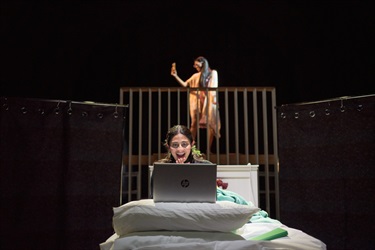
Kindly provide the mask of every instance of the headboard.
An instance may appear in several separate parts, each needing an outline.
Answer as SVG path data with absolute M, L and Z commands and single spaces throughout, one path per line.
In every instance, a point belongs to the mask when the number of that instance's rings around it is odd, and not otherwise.
M 250 163 L 246 165 L 217 165 L 217 178 L 222 180 L 228 183 L 228 187 L 227 189 L 240 195 L 248 201 L 251 201 L 257 207 L 259 203 L 258 200 L 258 169 L 259 165 L 251 165 Z

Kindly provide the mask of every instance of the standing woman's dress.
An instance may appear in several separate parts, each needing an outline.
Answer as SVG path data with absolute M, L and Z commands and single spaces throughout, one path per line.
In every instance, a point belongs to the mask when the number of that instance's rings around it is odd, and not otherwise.
M 191 90 L 189 98 L 190 106 L 190 117 L 197 116 L 197 112 L 199 112 L 201 118 L 199 122 L 199 128 L 206 128 L 206 117 L 208 117 L 208 126 L 214 130 L 217 137 L 220 138 L 220 132 L 221 124 L 219 112 L 218 107 L 218 101 L 215 90 L 208 91 L 208 97 L 205 90 L 200 90 L 197 94 L 197 90 Z M 194 74 L 186 81 L 188 86 L 191 88 L 198 88 L 199 86 L 200 72 Z M 218 88 L 218 74 L 216 70 L 212 70 L 207 87 L 212 88 Z M 207 106 L 208 104 L 208 115 L 207 112 Z

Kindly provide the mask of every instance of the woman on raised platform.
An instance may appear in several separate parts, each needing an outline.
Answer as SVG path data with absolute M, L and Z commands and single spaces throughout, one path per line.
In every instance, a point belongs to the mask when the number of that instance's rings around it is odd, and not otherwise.
M 208 124 L 208 129 L 209 147 L 207 151 L 210 151 L 214 136 L 220 139 L 220 132 L 221 124 L 218 109 L 216 91 L 214 90 L 210 90 L 206 92 L 206 90 L 198 89 L 200 90 L 192 90 L 189 95 L 191 123 L 190 130 L 195 141 L 198 127 L 201 128 L 205 128 Z M 184 81 L 178 76 L 175 63 L 172 64 L 171 74 L 183 87 L 198 88 L 218 88 L 218 74 L 216 70 L 210 68 L 207 59 L 201 56 L 194 60 L 194 64 L 193 66 L 197 71 L 197 73 L 193 74 L 188 80 Z

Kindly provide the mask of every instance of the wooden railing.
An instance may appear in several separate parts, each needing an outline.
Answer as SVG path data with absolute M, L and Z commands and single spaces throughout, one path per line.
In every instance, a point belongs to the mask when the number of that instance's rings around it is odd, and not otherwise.
M 277 131 L 276 116 L 276 90 L 272 87 L 222 87 L 211 89 L 168 88 L 122 87 L 120 91 L 120 104 L 125 104 L 129 107 L 125 135 L 125 141 L 123 167 L 123 203 L 147 197 L 147 176 L 148 166 L 152 165 L 154 161 L 163 158 L 166 152 L 163 145 L 163 141 L 169 128 L 177 124 L 190 125 L 189 102 L 189 93 L 196 90 L 207 91 L 216 91 L 221 122 L 221 137 L 214 139 L 212 151 L 208 150 L 208 134 L 206 129 L 198 129 L 196 141 L 197 148 L 203 152 L 209 161 L 222 165 L 241 165 L 250 163 L 259 165 L 259 198 L 258 205 L 278 219 L 279 215 Z

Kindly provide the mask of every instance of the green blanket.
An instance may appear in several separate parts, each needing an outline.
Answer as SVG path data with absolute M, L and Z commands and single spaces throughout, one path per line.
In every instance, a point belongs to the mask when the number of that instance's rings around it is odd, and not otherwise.
M 246 201 L 243 197 L 236 193 L 228 190 L 224 190 L 220 188 L 217 188 L 217 201 L 230 201 L 238 204 L 254 206 L 254 204 L 250 201 Z M 257 223 L 255 222 L 262 223 L 273 223 L 282 224 L 277 220 L 273 219 L 269 217 L 267 212 L 263 210 L 260 210 L 260 211 L 256 213 L 250 218 L 250 222 Z
M 249 205 L 249 204 L 243 197 L 238 194 L 228 190 L 224 190 L 220 188 L 217 188 L 217 201 L 230 201 L 239 204 L 245 205 Z

